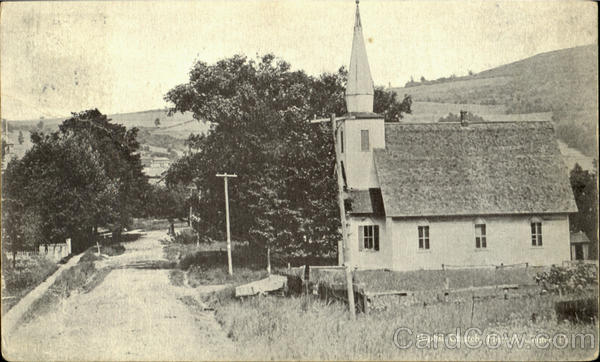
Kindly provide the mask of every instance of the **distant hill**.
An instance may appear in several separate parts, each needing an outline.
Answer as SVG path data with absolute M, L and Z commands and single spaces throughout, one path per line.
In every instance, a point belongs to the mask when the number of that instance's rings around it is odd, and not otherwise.
M 441 79 L 434 81 L 427 81 L 420 85 L 414 81 L 409 87 L 391 88 L 401 96 L 407 94 L 411 95 L 415 104 L 412 115 L 406 119 L 436 121 L 442 113 L 455 112 L 457 107 L 467 109 L 478 108 L 486 113 L 488 120 L 531 120 L 544 118 L 555 120 L 558 137 L 562 139 L 570 146 L 577 148 L 589 156 L 596 155 L 596 125 L 598 121 L 598 45 L 589 45 L 543 53 L 515 62 L 467 76 Z M 419 115 L 418 109 L 426 111 Z M 436 113 L 428 113 L 431 108 Z
M 159 119 L 160 123 L 160 127 L 170 127 L 179 125 L 185 122 L 189 122 L 194 121 L 193 115 L 189 112 L 183 113 L 176 113 L 169 116 L 167 109 L 157 109 L 136 112 L 112 114 L 106 115 L 115 123 L 119 123 L 129 127 L 155 127 L 155 120 Z M 41 121 L 47 126 L 51 127 L 59 125 L 71 115 L 59 118 L 50 118 L 46 119 L 42 118 L 33 120 L 8 120 L 9 124 L 18 128 L 37 125 Z M 202 129 L 209 129 L 206 124 Z M 201 121 L 196 123 L 204 125 Z
M 589 45 L 538 54 L 532 57 L 467 76 L 455 78 L 444 78 L 444 82 L 407 87 L 391 89 L 401 95 L 408 94 L 412 95 L 414 101 L 465 104 L 496 105 L 506 105 L 506 113 L 521 113 L 544 112 L 567 108 L 582 109 L 596 108 L 598 103 L 598 45 Z
M 210 128 L 209 124 L 195 120 L 190 112 L 168 115 L 168 110 L 164 109 L 151 110 L 107 115 L 114 123 L 118 123 L 130 128 L 135 127 L 139 128 L 138 138 L 143 150 L 147 150 L 169 154 L 175 157 L 182 154 L 187 148 L 184 143 L 191 133 L 204 133 Z M 19 131 L 23 132 L 25 142 L 21 145 L 15 141 L 14 154 L 19 158 L 32 146 L 28 134 L 29 130 L 36 129 L 39 122 L 43 122 L 44 131 L 54 131 L 68 116 L 67 117 L 46 119 L 26 120 L 16 121 L 8 119 L 9 131 L 8 138 L 16 141 Z M 155 123 L 157 118 L 160 122 L 158 127 Z

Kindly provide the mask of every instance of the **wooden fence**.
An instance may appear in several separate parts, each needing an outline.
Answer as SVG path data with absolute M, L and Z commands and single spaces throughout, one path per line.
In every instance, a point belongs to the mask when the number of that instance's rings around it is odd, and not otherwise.
M 370 290 L 365 283 L 354 282 L 355 302 L 358 311 L 367 313 L 371 310 L 378 310 L 385 309 L 393 304 L 410 304 L 419 303 L 426 304 L 465 299 L 467 296 L 475 299 L 480 297 L 491 298 L 509 299 L 516 290 L 521 289 L 538 288 L 532 275 L 539 269 L 526 263 L 506 265 L 491 265 L 485 266 L 490 274 L 486 280 L 490 283 L 480 285 L 471 283 L 454 283 L 453 276 L 449 274 L 444 283 L 419 290 L 406 290 L 402 289 L 388 290 Z M 347 303 L 347 295 L 344 268 L 339 266 L 323 267 L 302 266 L 297 268 L 289 268 L 283 274 L 288 277 L 287 288 L 288 294 L 298 295 L 305 294 L 311 294 L 328 303 L 335 302 Z M 460 273 L 459 269 L 467 273 L 476 273 L 475 269 L 482 269 L 482 266 L 462 268 L 455 266 L 446 265 L 441 272 L 445 273 Z M 519 278 L 510 277 L 507 273 L 517 273 Z M 523 274 L 527 275 L 527 280 L 523 280 Z

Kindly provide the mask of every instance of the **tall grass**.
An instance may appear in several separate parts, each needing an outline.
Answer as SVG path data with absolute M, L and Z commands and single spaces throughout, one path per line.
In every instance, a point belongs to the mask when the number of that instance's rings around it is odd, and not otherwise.
M 233 266 L 233 275 L 228 275 L 228 268 L 227 253 L 223 250 L 215 249 L 215 243 L 209 245 L 201 243 L 199 248 L 194 244 L 189 244 L 163 240 L 165 256 L 168 260 L 177 263 L 177 268 L 187 274 L 188 286 L 195 287 L 202 285 L 229 284 L 238 285 L 267 277 L 266 266 L 254 257 L 254 253 L 248 251 L 247 245 L 235 244 L 232 252 Z M 183 285 L 184 276 L 179 273 L 172 273 L 171 282 L 175 285 Z
M 78 264 L 63 272 L 43 295 L 33 303 L 21 318 L 21 323 L 27 323 L 44 314 L 54 309 L 60 300 L 68 297 L 73 293 L 88 293 L 101 283 L 111 270 L 110 268 L 96 269 L 93 261 L 81 261 L 81 258 Z
M 571 359 L 592 358 L 596 346 L 583 349 L 510 349 L 506 344 L 497 349 L 484 348 L 474 349 L 465 348 L 451 349 L 442 345 L 437 349 L 423 349 L 411 348 L 402 351 L 393 344 L 393 335 L 398 327 L 408 328 L 415 333 L 455 333 L 458 327 L 464 333 L 469 327 L 476 327 L 487 333 L 525 333 L 529 338 L 541 332 L 551 335 L 558 333 L 592 333 L 598 342 L 597 326 L 559 323 L 553 309 L 553 297 L 526 297 L 507 300 L 491 299 L 477 302 L 474 306 L 470 303 L 440 303 L 432 305 L 400 306 L 384 312 L 367 315 L 359 314 L 354 322 L 349 320 L 346 307 L 336 303 L 329 305 L 305 296 L 296 298 L 259 297 L 241 302 L 221 298 L 216 317 L 230 337 L 235 341 L 237 356 L 243 359 L 443 359 L 475 359 L 480 360 L 507 359 Z
M 43 257 L 34 257 L 28 259 L 18 260 L 14 269 L 12 266 L 12 262 L 2 264 L 2 272 L 4 279 L 6 288 L 1 295 L 5 298 L 2 302 L 2 315 L 9 310 L 28 293 L 45 280 L 49 276 L 55 272 L 58 268 L 57 264 Z
M 403 290 L 412 291 L 441 290 L 446 289 L 446 285 L 451 289 L 509 284 L 528 285 L 535 285 L 535 275 L 541 269 L 520 267 L 512 268 L 507 267 L 503 268 L 467 269 L 432 270 L 405 271 L 401 272 L 395 271 L 373 270 L 357 271 L 354 275 L 355 282 L 364 284 L 366 289 L 370 291 Z

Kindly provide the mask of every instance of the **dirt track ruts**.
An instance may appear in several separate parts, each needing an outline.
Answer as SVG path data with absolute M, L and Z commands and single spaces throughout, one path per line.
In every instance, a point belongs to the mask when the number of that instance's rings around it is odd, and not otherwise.
M 198 299 L 198 289 L 177 287 L 169 283 L 168 269 L 151 269 L 152 265 L 166 265 L 159 239 L 165 237 L 164 231 L 149 232 L 137 241 L 126 243 L 126 253 L 98 263 L 97 267 L 109 266 L 114 267 L 101 284 L 88 293 L 71 295 L 53 310 L 16 329 L 7 340 L 7 348 L 3 352 L 4 357 L 10 360 L 207 360 L 236 358 L 232 355 L 233 345 L 217 323 L 212 312 L 194 312 L 178 298 L 190 295 Z M 148 264 L 148 269 L 139 267 Z

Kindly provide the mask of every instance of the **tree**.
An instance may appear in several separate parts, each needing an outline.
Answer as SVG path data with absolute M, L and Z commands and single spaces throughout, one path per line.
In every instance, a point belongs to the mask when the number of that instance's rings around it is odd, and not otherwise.
M 598 223 L 598 197 L 597 190 L 596 175 L 586 170 L 584 171 L 578 163 L 570 172 L 570 180 L 578 211 L 577 213 L 570 216 L 570 224 L 571 232 L 577 232 L 582 231 L 587 235 L 591 242 L 591 249 L 589 253 L 590 256 L 596 256 L 598 249 Z
M 375 88 L 374 103 L 374 112 L 376 113 L 383 114 L 385 122 L 399 122 L 403 118 L 403 114 L 406 113 L 410 114 L 411 112 L 412 99 L 410 95 L 405 95 L 403 100 L 400 104 L 396 98 L 397 94 L 394 92 L 389 92 L 380 87 Z
M 138 213 L 145 200 L 147 181 L 141 170 L 136 133 L 136 129 L 128 130 L 121 125 L 113 124 L 96 109 L 74 114 L 60 125 L 58 131 L 48 134 L 33 132 L 31 137 L 33 145 L 20 160 L 16 160 L 8 165 L 3 182 L 3 193 L 15 202 L 6 218 L 10 219 L 8 233 L 9 244 L 21 249 L 26 243 L 53 242 L 63 242 L 65 238 L 72 238 L 74 250 L 80 250 L 94 239 L 98 226 L 112 226 L 118 236 L 120 231 L 134 213 Z M 42 238 L 31 232 L 31 225 L 39 225 L 39 234 Z
M 347 73 L 343 67 L 336 73 L 326 73 L 313 78 L 300 71 L 291 71 L 289 64 L 268 54 L 254 61 L 240 55 L 218 61 L 214 66 L 199 61 L 191 69 L 189 82 L 175 87 L 166 94 L 165 99 L 174 105 L 171 112 L 192 112 L 195 118 L 213 124 L 207 135 L 192 135 L 187 142 L 190 152 L 172 165 L 166 177 L 167 185 L 195 185 L 201 190 L 202 198 L 194 209 L 199 211 L 201 222 L 196 227 L 216 238 L 223 237 L 224 223 L 224 202 L 223 181 L 214 174 L 225 172 L 238 174 L 237 182 L 229 184 L 232 227 L 233 236 L 248 241 L 261 253 L 274 249 L 278 251 L 320 254 L 334 251 L 339 237 L 339 218 L 336 201 L 337 185 L 334 175 L 334 154 L 329 125 L 309 124 L 306 119 L 345 114 L 344 89 Z M 374 102 L 392 117 L 399 118 L 407 108 L 395 101 L 395 95 L 379 89 Z M 381 96 L 387 97 L 383 102 L 377 100 Z
M 25 229 L 23 226 L 23 205 L 17 200 L 8 197 L 5 191 L 7 187 L 3 187 L 2 192 L 2 235 L 2 249 L 11 253 L 13 257 L 12 263 L 14 268 L 16 264 L 16 252 L 33 247 L 24 236 Z
M 2 162 L 4 162 L 5 155 L 7 152 L 8 147 L 9 147 L 7 143 L 4 138 L 2 138 L 1 143 L 1 148 L 2 146 L 1 153 Z
M 105 174 L 101 166 L 100 155 L 92 150 L 89 145 L 72 136 L 61 137 L 56 133 L 49 135 L 34 133 L 32 137 L 33 147 L 27 151 L 23 158 L 10 163 L 5 172 L 3 192 L 11 201 L 6 218 L 7 229 L 6 236 L 9 244 L 14 250 L 21 250 L 29 246 L 36 246 L 40 243 L 64 242 L 65 238 L 72 237 L 74 250 L 81 250 L 86 244 L 85 238 L 90 236 L 92 225 L 107 220 L 116 202 L 116 186 Z
M 37 123 L 37 126 L 36 126 L 38 130 L 43 130 L 44 126 L 44 122 L 41 120 Z
M 189 200 L 187 200 L 188 191 L 181 185 L 174 185 L 170 187 L 167 187 L 159 185 L 150 185 L 147 190 L 144 207 L 145 207 L 143 216 L 161 219 L 167 219 L 171 224 L 177 219 L 187 218 L 188 214 Z
M 24 141 L 24 137 L 22 132 L 20 129 L 18 136 L 18 140 L 19 144 L 21 144 L 22 145 Z
M 118 241 L 120 230 L 129 224 L 134 215 L 142 212 L 144 201 L 144 197 L 147 193 L 148 184 L 146 176 L 142 172 L 143 167 L 140 160 L 139 151 L 140 146 L 136 138 L 138 131 L 136 127 L 129 129 L 122 125 L 113 123 L 109 118 L 95 109 L 73 114 L 59 126 L 59 133 L 61 137 L 74 136 L 99 154 L 100 162 L 105 174 L 116 186 L 116 193 L 117 203 L 108 221 L 115 232 L 112 238 Z
M 158 118 L 156 118 L 154 122 L 155 126 L 155 127 L 159 127 L 160 125 L 160 119 Z

